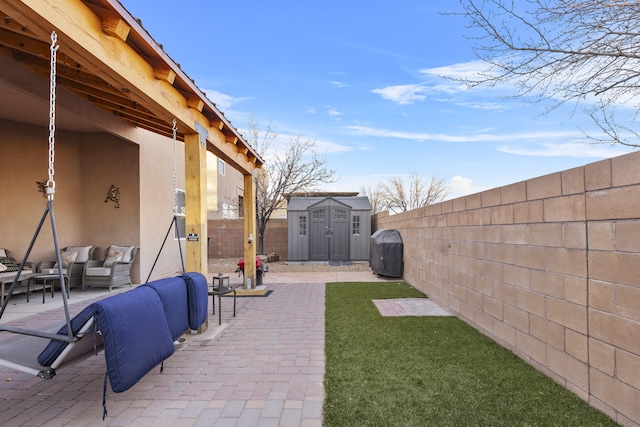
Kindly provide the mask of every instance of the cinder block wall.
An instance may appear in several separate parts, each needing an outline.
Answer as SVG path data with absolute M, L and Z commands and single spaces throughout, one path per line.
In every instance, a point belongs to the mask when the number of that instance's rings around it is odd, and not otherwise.
M 243 229 L 244 225 L 242 219 L 229 220 L 226 219 L 222 220 L 208 220 L 209 254 L 209 258 L 239 258 L 243 257 Z M 281 260 L 286 260 L 288 252 L 288 241 L 287 237 L 288 227 L 287 219 L 271 219 L 267 224 L 264 241 L 264 254 L 275 253 L 279 254 Z
M 404 243 L 404 279 L 430 297 L 455 311 L 460 317 L 622 424 L 630 426 L 640 426 L 640 152 L 536 178 L 396 215 L 380 214 L 374 218 L 374 229 L 398 229 Z

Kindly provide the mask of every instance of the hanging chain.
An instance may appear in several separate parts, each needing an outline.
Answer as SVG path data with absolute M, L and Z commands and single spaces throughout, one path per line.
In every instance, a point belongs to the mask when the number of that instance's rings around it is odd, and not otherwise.
M 46 185 L 46 193 L 49 200 L 53 200 L 55 192 L 54 169 L 55 147 L 55 130 L 56 84 L 56 70 L 58 45 L 56 45 L 57 41 L 57 35 L 54 30 L 51 35 L 52 42 L 50 48 L 51 55 L 50 68 L 50 77 L 49 130 L 49 154 L 48 169 L 48 179 Z
M 177 189 L 177 171 L 176 173 L 177 157 L 176 145 L 177 135 L 177 122 L 174 118 L 173 123 L 173 174 L 173 178 L 174 194 Z
M 177 189 L 177 153 L 176 148 L 177 142 L 176 144 L 177 136 L 177 122 L 175 118 L 173 121 L 173 129 L 172 127 L 173 133 L 173 178 L 174 200 L 174 214 L 178 213 Z

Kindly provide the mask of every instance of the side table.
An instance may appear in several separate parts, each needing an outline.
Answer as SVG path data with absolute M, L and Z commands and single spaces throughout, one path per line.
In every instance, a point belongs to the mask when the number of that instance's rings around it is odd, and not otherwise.
M 46 287 L 51 287 L 51 295 L 53 299 L 54 293 L 55 281 L 60 279 L 59 274 L 36 274 L 31 277 L 29 282 L 27 285 L 27 300 L 28 302 L 29 288 L 31 281 L 42 281 L 43 291 L 43 304 L 44 302 L 44 295 Z M 70 284 L 68 276 L 65 274 L 63 274 L 63 285 L 66 289 L 67 298 L 71 297 L 70 296 Z M 35 284 L 38 285 L 38 283 Z
M 215 299 L 218 295 L 218 303 L 219 307 L 218 311 L 219 317 L 219 326 L 221 323 L 221 297 L 226 294 L 233 293 L 234 299 L 233 316 L 236 317 L 236 288 L 230 286 L 229 276 L 221 275 L 213 276 L 211 293 L 212 295 L 212 303 L 213 313 L 215 316 Z

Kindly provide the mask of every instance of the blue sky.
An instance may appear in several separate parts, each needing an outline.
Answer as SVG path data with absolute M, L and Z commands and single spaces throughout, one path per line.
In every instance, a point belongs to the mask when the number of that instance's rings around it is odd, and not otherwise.
M 579 166 L 629 152 L 623 148 L 589 144 L 583 130 L 593 131 L 585 118 L 571 115 L 570 105 L 545 115 L 545 106 L 507 97 L 515 92 L 509 87 L 482 87 L 471 90 L 445 77 L 478 72 L 483 65 L 475 59 L 463 18 L 441 14 L 459 9 L 457 0 L 340 1 L 240 0 L 223 2 L 212 0 L 119 0 L 164 49 L 242 132 L 252 115 L 264 127 L 271 122 L 281 138 L 298 137 L 315 140 L 318 153 L 326 156 L 329 167 L 336 169 L 336 183 L 321 185 L 321 190 L 360 191 L 362 187 L 372 187 L 391 176 L 404 176 L 415 172 L 428 178 L 435 176 L 450 183 L 450 198 L 456 197 Z

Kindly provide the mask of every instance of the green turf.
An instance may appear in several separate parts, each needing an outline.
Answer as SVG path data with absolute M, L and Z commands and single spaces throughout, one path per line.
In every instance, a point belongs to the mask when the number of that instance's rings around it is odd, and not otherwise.
M 418 297 L 425 296 L 405 283 L 386 283 L 329 283 L 326 292 L 326 361 L 324 423 L 325 427 L 367 426 L 612 426 L 616 423 L 524 362 L 516 356 L 455 317 L 382 317 L 371 299 Z

